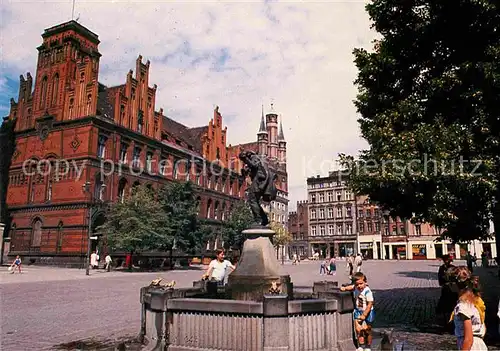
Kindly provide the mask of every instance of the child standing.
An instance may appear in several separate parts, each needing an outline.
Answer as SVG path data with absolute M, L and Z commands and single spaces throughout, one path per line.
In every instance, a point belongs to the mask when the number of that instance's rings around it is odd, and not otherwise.
M 334 257 L 331 257 L 330 261 L 329 262 L 329 270 L 328 274 L 331 275 L 335 275 L 336 273 L 336 262 Z
M 324 274 L 328 274 L 327 269 L 328 260 L 324 259 L 326 260 L 321 261 L 320 268 L 320 275 Z
M 374 304 L 374 298 L 373 293 L 367 284 L 367 278 L 363 273 L 359 272 L 354 274 L 352 279 L 355 284 L 340 288 L 341 291 L 350 291 L 354 290 L 355 303 L 355 307 L 353 315 L 354 321 L 354 326 L 358 342 L 358 347 L 357 351 L 370 351 L 372 340 L 372 326 L 375 317 L 375 313 L 373 308 Z
M 21 268 L 22 263 L 19 255 L 17 255 L 15 260 L 13 262 L 11 266 L 13 268 L 11 272 L 12 274 L 15 273 L 15 269 L 18 268 L 18 272 L 21 273 L 22 273 Z

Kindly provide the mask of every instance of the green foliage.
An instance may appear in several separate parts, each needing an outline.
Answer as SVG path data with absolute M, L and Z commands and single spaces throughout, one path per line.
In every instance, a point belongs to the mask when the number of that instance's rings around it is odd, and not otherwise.
M 160 190 L 159 195 L 159 201 L 167 219 L 165 225 L 175 241 L 175 248 L 187 253 L 195 253 L 200 251 L 209 234 L 209 229 L 199 223 L 198 218 L 198 205 L 196 201 L 192 184 L 189 182 L 182 183 L 172 182 Z M 169 243 L 169 249 L 171 249 L 174 241 Z
M 225 249 L 232 248 L 241 249 L 243 245 L 244 239 L 242 233 L 242 231 L 249 228 L 253 222 L 253 216 L 250 209 L 246 203 L 242 201 L 235 203 L 230 216 L 227 221 L 223 223 L 221 230 L 222 238 L 224 242 Z
M 123 250 L 127 252 L 136 252 L 162 249 L 172 244 L 173 237 L 168 227 L 164 226 L 166 219 L 160 203 L 155 200 L 153 192 L 145 186 L 139 186 L 135 188 L 130 196 L 125 198 L 123 202 L 118 202 L 111 205 L 108 210 L 106 216 L 106 222 L 97 229 L 107 234 L 108 243 L 113 250 Z
M 500 142 L 500 12 L 496 2 L 483 0 L 467 0 L 455 2 L 423 0 L 404 2 L 393 0 L 374 0 L 366 8 L 381 39 L 376 41 L 373 53 L 359 48 L 354 50 L 355 62 L 359 72 L 356 80 L 358 95 L 355 104 L 361 116 L 359 120 L 362 135 L 369 144 L 369 150 L 363 150 L 356 161 L 351 156 L 341 155 L 341 163 L 349 171 L 351 188 L 355 191 L 366 195 L 396 216 L 417 221 L 425 221 L 445 230 L 443 236 L 455 241 L 465 241 L 487 237 L 490 219 L 500 212 L 495 203 L 500 194 L 498 185 Z M 500 216 L 496 215 L 495 224 L 500 225 Z
M 271 222 L 270 226 L 272 230 L 276 233 L 273 238 L 273 244 L 275 247 L 284 246 L 291 242 L 292 238 L 290 234 L 286 228 L 281 224 L 276 222 Z

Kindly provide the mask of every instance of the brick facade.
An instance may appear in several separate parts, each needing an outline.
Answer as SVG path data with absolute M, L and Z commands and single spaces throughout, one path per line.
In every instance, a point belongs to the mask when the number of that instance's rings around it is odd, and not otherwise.
M 246 184 L 242 178 L 235 150 L 242 150 L 246 145 L 236 146 L 226 145 L 227 131 L 218 107 L 213 112 L 213 117 L 206 126 L 189 128 L 164 115 L 162 108 L 156 110 L 156 85 L 151 86 L 149 74 L 150 62 L 143 63 L 142 56 L 137 57 L 135 73 L 130 69 L 122 85 L 107 87 L 98 82 L 99 66 L 98 36 L 74 20 L 45 30 L 39 51 L 35 84 L 31 75 L 21 76 L 18 100 L 11 99 L 11 111 L 7 118 L 16 120 L 16 147 L 10 169 L 7 196 L 10 219 L 9 235 L 11 239 L 10 255 L 18 254 L 42 261 L 80 260 L 87 249 L 89 204 L 119 201 L 129 194 L 134 185 L 145 184 L 155 189 L 168 182 L 189 180 L 193 182 L 200 206 L 200 216 L 215 224 L 227 219 L 234 203 L 244 198 Z M 93 205 L 92 229 L 104 221 L 104 212 Z M 280 187 L 282 192 L 287 191 L 287 179 L 282 177 Z M 83 191 L 86 183 L 91 184 L 87 191 Z

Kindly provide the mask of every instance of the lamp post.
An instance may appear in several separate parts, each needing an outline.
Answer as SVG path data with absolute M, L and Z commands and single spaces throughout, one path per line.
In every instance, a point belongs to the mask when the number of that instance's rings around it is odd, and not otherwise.
M 90 260 L 92 245 L 92 239 L 93 241 L 92 232 L 92 216 L 94 199 L 92 195 L 91 186 L 91 182 L 87 181 L 82 185 L 83 192 L 86 193 L 88 192 L 90 196 L 88 206 L 88 228 L 87 247 L 87 251 L 85 259 L 86 269 L 86 275 L 90 275 Z M 102 197 L 102 192 L 106 186 L 105 184 L 101 184 L 100 192 L 99 197 Z

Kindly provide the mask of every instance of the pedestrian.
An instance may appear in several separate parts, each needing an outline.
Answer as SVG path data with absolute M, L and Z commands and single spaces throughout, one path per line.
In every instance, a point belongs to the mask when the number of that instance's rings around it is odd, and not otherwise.
M 11 270 L 11 274 L 14 274 L 17 267 L 19 273 L 21 274 L 22 272 L 21 268 L 22 264 L 21 258 L 18 254 L 15 259 L 9 268 L 11 268 L 8 270 Z
M 356 272 L 360 272 L 363 261 L 362 257 L 360 253 L 358 253 L 355 258 L 354 261 L 354 266 L 356 270 Z
M 459 350 L 470 350 L 479 351 L 488 349 L 483 340 L 486 330 L 484 322 L 484 311 L 477 307 L 482 299 L 480 300 L 479 290 L 477 284 L 477 279 L 473 278 L 468 268 L 464 266 L 454 268 L 454 272 L 450 275 L 450 279 L 459 291 L 458 295 L 459 297 L 453 312 L 453 318 L 455 326 L 455 335 L 457 338 L 457 345 Z
M 236 268 L 230 261 L 225 259 L 225 253 L 223 249 L 216 249 L 216 259 L 212 260 L 209 265 L 207 272 L 203 275 L 203 279 L 209 279 L 215 281 L 220 285 L 224 285 L 228 275 Z
M 293 255 L 293 259 L 292 264 L 295 265 L 296 265 L 298 260 L 297 259 L 297 255 L 295 252 Z
M 440 316 L 443 327 L 453 329 L 453 325 L 448 324 L 448 317 L 452 312 L 454 308 L 456 302 L 458 298 L 457 292 L 453 288 L 452 283 L 449 279 L 451 273 L 455 267 L 452 263 L 453 261 L 450 255 L 443 255 L 442 259 L 444 263 L 439 267 L 438 274 L 438 281 L 441 288 L 441 294 L 436 308 L 436 312 L 438 316 Z
M 466 255 L 466 260 L 467 266 L 470 272 L 472 273 L 473 271 L 473 258 L 469 250 Z
M 322 275 L 322 274 L 326 274 L 328 273 L 327 270 L 327 266 L 328 262 L 325 258 L 325 260 L 321 261 L 320 266 L 320 270 L 319 274 Z
M 374 297 L 372 292 L 367 283 L 367 278 L 362 272 L 356 272 L 353 277 L 354 284 L 340 288 L 341 291 L 354 291 L 355 307 L 353 314 L 354 322 L 354 328 L 356 333 L 358 344 L 357 351 L 370 351 L 372 340 L 372 325 L 375 319 L 374 302 Z
M 110 272 L 112 260 L 112 259 L 108 252 L 105 257 L 105 265 L 106 263 L 105 269 L 108 271 L 106 272 Z
M 335 257 L 332 256 L 330 259 L 329 264 L 329 274 L 332 275 L 336 275 L 336 262 Z
M 352 278 L 353 270 L 354 259 L 353 259 L 352 255 L 348 255 L 346 261 L 347 267 L 349 278 L 350 279 Z
M 94 269 L 98 268 L 98 256 L 96 252 L 93 252 L 91 255 L 90 260 L 90 264 L 92 269 Z

